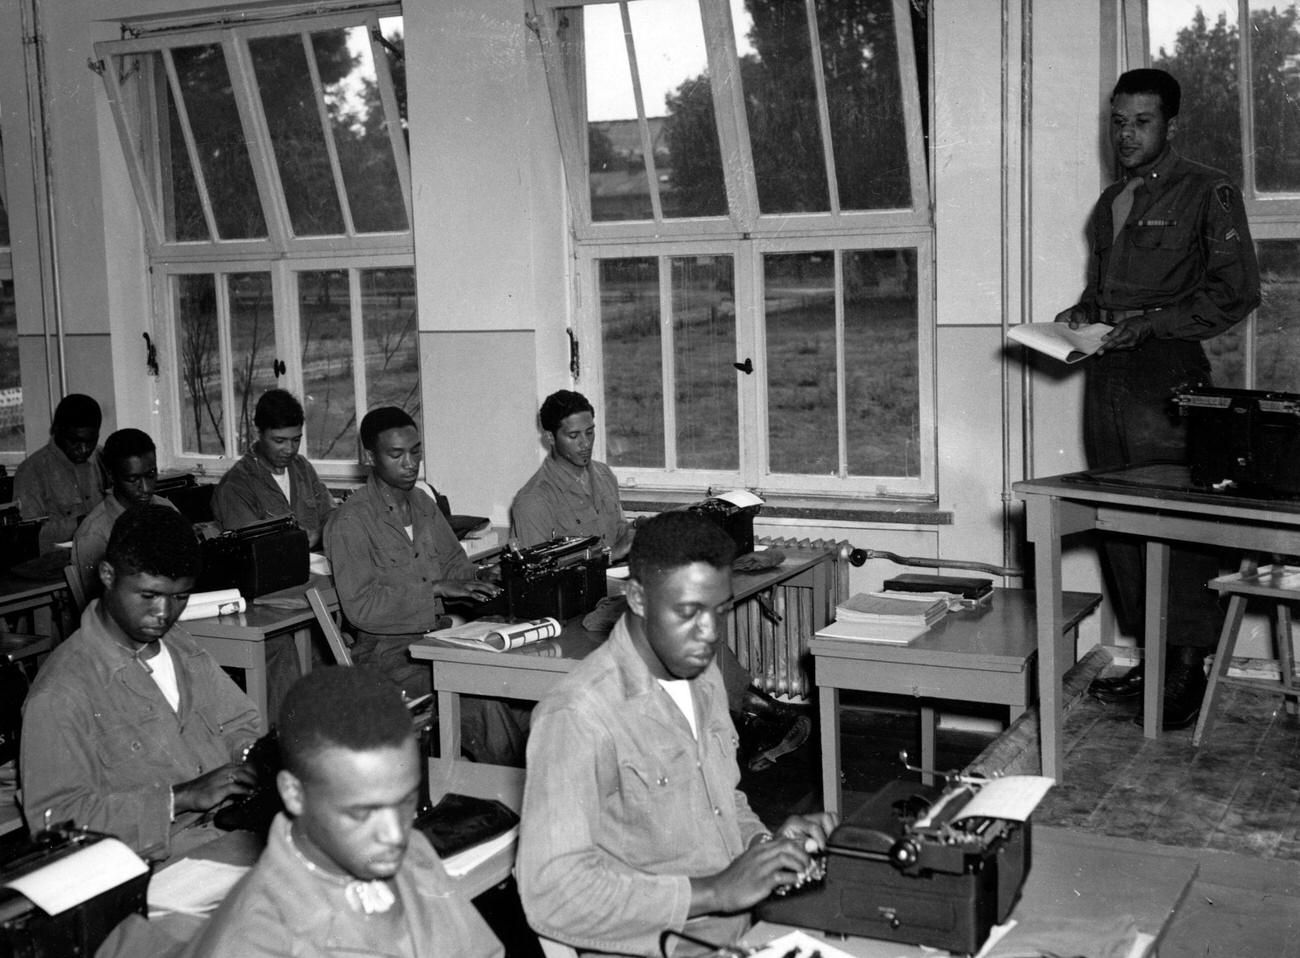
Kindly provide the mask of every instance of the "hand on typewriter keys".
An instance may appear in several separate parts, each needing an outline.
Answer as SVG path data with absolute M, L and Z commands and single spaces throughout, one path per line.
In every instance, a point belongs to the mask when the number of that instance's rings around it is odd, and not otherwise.
M 475 579 L 447 579 L 434 583 L 434 593 L 444 599 L 466 599 L 476 601 L 485 601 L 494 598 L 501 593 L 502 588 L 492 583 Z
M 750 908 L 781 888 L 789 888 L 816 878 L 818 866 L 813 856 L 825 850 L 827 837 L 836 825 L 836 816 L 824 812 L 816 814 L 790 816 L 774 836 L 763 836 L 752 844 L 725 869 L 713 876 L 692 879 L 691 915 L 739 912 Z
M 229 763 L 173 788 L 174 812 L 191 811 L 206 812 L 232 797 L 248 793 L 256 784 L 256 771 L 246 763 Z

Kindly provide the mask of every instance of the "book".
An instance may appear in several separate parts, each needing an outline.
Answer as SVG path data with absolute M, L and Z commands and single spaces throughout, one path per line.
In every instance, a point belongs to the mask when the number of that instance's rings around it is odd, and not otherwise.
M 548 617 L 517 623 L 505 623 L 492 621 L 476 620 L 448 628 L 424 633 L 425 637 L 464 647 L 496 652 L 505 652 L 524 647 L 560 635 L 561 625 L 556 619 Z
M 1104 323 L 1089 324 L 1072 330 L 1067 323 L 1041 322 L 1012 326 L 1008 332 L 1008 339 L 1069 364 L 1074 364 L 1094 354 L 1100 346 L 1102 338 L 1114 328 Z
M 945 599 L 929 595 L 889 596 L 876 593 L 858 593 L 836 606 L 836 620 L 842 622 L 878 622 L 886 624 L 909 624 L 927 627 L 943 617 L 948 612 L 948 605 Z
M 836 620 L 814 633 L 817 638 L 871 642 L 884 644 L 907 645 L 928 631 L 928 625 L 918 624 L 905 620 L 898 622 L 856 622 Z

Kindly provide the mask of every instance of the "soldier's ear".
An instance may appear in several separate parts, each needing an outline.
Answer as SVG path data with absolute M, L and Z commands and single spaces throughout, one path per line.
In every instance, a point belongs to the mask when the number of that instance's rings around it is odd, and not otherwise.
M 1168 120 L 1166 136 L 1167 139 L 1173 139 L 1179 130 L 1179 117 L 1176 116 Z
M 282 769 L 277 772 L 276 779 L 276 786 L 286 810 L 291 816 L 296 817 L 301 816 L 303 809 L 303 790 L 301 781 L 291 772 L 286 769 Z
M 106 592 L 110 590 L 115 580 L 115 571 L 112 565 L 106 560 L 101 560 L 97 569 L 98 576 Z
M 626 584 L 625 597 L 629 607 L 633 614 L 641 618 L 645 618 L 646 599 L 644 585 L 639 580 L 629 579 Z

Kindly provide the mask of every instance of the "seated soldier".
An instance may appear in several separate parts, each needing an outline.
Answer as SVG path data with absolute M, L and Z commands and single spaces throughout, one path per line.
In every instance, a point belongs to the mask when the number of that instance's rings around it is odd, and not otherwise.
M 326 667 L 312 671 L 295 684 L 282 705 L 277 728 L 283 764 L 276 783 L 286 811 L 275 818 L 266 848 L 253 870 L 240 881 L 186 953 L 192 958 L 353 955 L 388 955 L 406 958 L 500 958 L 503 948 L 455 881 L 448 876 L 427 838 L 412 829 L 421 778 L 420 757 L 409 716 L 395 685 L 367 668 Z
M 119 430 L 110 435 L 103 447 L 103 458 L 111 483 L 109 492 L 78 526 L 73 539 L 72 566 L 82 584 L 83 592 L 87 599 L 97 597 L 102 589 L 98 573 L 99 564 L 104 557 L 112 527 L 129 506 L 151 504 L 175 508 L 169 500 L 153 494 L 157 478 L 156 446 L 148 434 L 138 429 L 129 428 Z
M 810 850 L 821 850 L 836 821 L 829 813 L 790 816 L 774 837 L 753 812 L 738 786 L 737 743 L 716 658 L 731 601 L 733 542 L 715 523 L 686 511 L 660 514 L 641 525 L 631 550 L 627 610 L 606 643 L 584 658 L 535 708 L 526 767 L 546 771 L 526 778 L 517 876 L 528 921 L 538 933 L 599 955 L 657 955 L 660 932 L 673 929 L 721 945 L 734 943 L 749 925 L 748 910 L 783 885 L 794 883 L 811 865 Z M 697 947 L 682 942 L 675 956 L 703 954 Z
M 334 500 L 307 459 L 299 454 L 305 418 L 302 406 L 293 395 L 282 389 L 272 389 L 262 394 L 255 408 L 254 423 L 259 435 L 249 450 L 222 478 L 213 493 L 212 506 L 215 519 L 224 530 L 234 530 L 271 518 L 292 515 L 307 533 L 309 549 L 319 549 L 325 520 L 334 508 Z
M 56 649 L 40 668 L 24 706 L 20 764 L 25 818 L 31 830 L 71 820 L 75 825 L 115 835 L 142 855 L 159 859 L 179 854 L 219 834 L 205 824 L 205 813 L 256 784 L 253 771 L 242 763 L 243 751 L 257 739 L 260 718 L 253 703 L 177 623 L 200 568 L 199 547 L 189 522 L 172 508 L 147 504 L 128 509 L 114 526 L 99 572 L 105 592 L 82 613 L 80 629 Z
M 551 452 L 541 466 L 516 495 L 511 508 L 512 538 L 523 548 L 561 536 L 599 536 L 615 561 L 627 555 L 636 531 L 625 518 L 618 497 L 618 481 L 608 466 L 591 458 L 595 432 L 593 407 L 582 393 L 562 389 L 547 397 L 538 413 L 544 441 Z M 729 705 L 752 748 L 751 769 L 761 769 L 802 746 L 811 734 L 811 719 L 779 703 L 752 685 L 753 677 L 724 643 L 717 656 L 727 690 Z
M 102 500 L 107 483 L 98 443 L 102 419 L 99 403 L 85 394 L 69 394 L 58 403 L 53 417 L 50 442 L 25 459 L 18 467 L 14 479 L 14 495 L 23 518 L 46 518 L 39 532 L 39 549 L 42 554 L 53 551 L 57 543 L 70 541 L 79 523 Z
M 429 664 L 411 660 L 408 646 L 441 624 L 445 599 L 478 602 L 501 594 L 498 585 L 476 579 L 476 570 L 432 497 L 415 488 L 424 450 L 419 432 L 409 414 L 391 405 L 368 412 L 360 423 L 360 437 L 371 472 L 367 482 L 340 506 L 326 526 L 324 541 L 342 611 L 355 631 L 354 660 L 384 672 L 412 699 L 432 692 Z M 462 697 L 462 732 L 466 751 L 480 761 L 517 765 L 522 758 L 525 711 L 488 699 Z

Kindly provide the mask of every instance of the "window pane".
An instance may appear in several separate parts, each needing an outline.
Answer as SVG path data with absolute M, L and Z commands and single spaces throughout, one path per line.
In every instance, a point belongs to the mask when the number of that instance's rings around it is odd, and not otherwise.
M 843 258 L 846 418 L 848 472 L 851 476 L 920 476 L 919 429 L 918 318 L 916 252 L 912 249 L 846 251 Z
M 837 396 L 834 258 L 830 252 L 764 255 L 764 303 L 769 429 L 769 466 L 772 473 L 817 474 L 839 474 Z
M 655 257 L 600 260 L 599 294 L 605 392 L 604 429 L 608 462 L 619 466 L 664 467 L 664 447 L 663 398 L 658 267 Z
M 0 140 L 0 248 L 7 248 L 11 246 L 10 231 L 7 210 L 7 192 L 4 171 L 4 159 L 3 144 Z
M 908 154 L 899 61 L 892 0 L 818 0 L 816 5 L 822 62 L 840 206 L 844 209 L 906 208 L 912 206 Z
M 675 372 L 676 438 L 678 466 L 690 469 L 738 469 L 739 461 L 736 350 L 733 260 L 729 256 L 676 257 L 672 261 L 673 343 Z
M 641 136 L 621 17 L 617 4 L 584 7 L 581 11 L 566 11 L 572 19 L 583 24 L 583 47 L 587 52 L 585 62 L 590 199 L 593 221 L 651 219 L 653 215 Z M 662 131 L 661 121 L 651 124 L 652 135 Z
M 197 147 L 201 169 L 221 239 L 265 238 L 267 230 L 247 151 L 246 140 L 234 99 L 231 81 L 220 44 L 175 48 L 172 52 L 186 110 Z
M 827 211 L 830 207 L 814 81 L 811 44 L 803 3 L 746 4 L 740 0 L 731 0 L 753 159 L 761 212 L 780 213 Z
M 151 178 L 162 217 L 165 238 L 174 241 L 209 240 L 209 233 L 172 89 L 166 73 L 162 54 L 157 51 L 113 58 L 113 63 L 124 84 L 131 82 L 139 84 L 141 109 L 152 115 L 140 121 L 143 142 L 134 147 L 144 150 L 143 165 Z
M 638 3 L 628 6 L 644 103 L 653 134 L 655 167 L 664 217 L 725 215 L 727 209 L 721 159 L 703 32 L 697 0 L 662 0 L 654 4 Z
M 213 455 L 224 454 L 223 427 L 223 403 L 215 280 L 211 274 L 174 276 L 175 313 L 178 330 L 179 351 L 182 452 Z
M 380 18 L 380 29 L 386 41 L 381 45 L 391 78 L 393 82 L 403 137 L 409 149 L 409 134 L 408 129 L 409 119 L 406 87 L 404 41 L 404 24 L 401 16 Z
M 1258 244 L 1263 301 L 1255 316 L 1255 388 L 1300 393 L 1300 240 L 1262 242 Z
M 1176 148 L 1184 155 L 1225 172 L 1237 183 L 1242 182 L 1241 140 L 1237 74 L 1238 48 L 1236 5 L 1222 0 L 1148 0 L 1148 22 L 1151 46 L 1151 65 L 1171 72 L 1181 83 L 1183 108 L 1180 112 Z
M 357 415 L 353 373 L 353 359 L 349 283 L 347 270 L 329 270 L 298 273 L 298 290 L 304 393 L 306 455 L 311 459 L 353 459 L 356 454 Z
M 361 288 L 367 408 L 393 404 L 405 410 L 419 423 L 421 407 L 418 364 L 417 305 L 414 272 L 410 267 L 361 271 Z
M 1300 32 L 1297 28 L 1298 13 L 1295 6 L 1252 0 L 1250 7 L 1250 29 L 1255 146 L 1253 153 L 1257 187 L 1260 192 L 1297 191 L 1300 187 L 1300 107 L 1296 99 L 1300 94 L 1300 80 L 1295 65 L 1300 57 Z
M 25 436 L 23 418 L 23 397 L 20 372 L 14 288 L 13 280 L 0 280 L 0 451 L 21 452 L 25 450 Z
M 312 45 L 324 88 L 324 94 L 354 225 L 358 232 L 400 231 L 407 229 L 407 220 L 384 109 L 377 81 L 366 26 L 311 33 Z
M 256 438 L 253 416 L 257 400 L 263 392 L 276 386 L 278 380 L 272 367 L 277 358 L 276 348 L 271 275 L 265 272 L 230 274 L 227 278 L 231 317 L 231 346 L 235 397 L 238 404 L 237 439 L 240 451 L 249 447 Z
M 249 47 L 284 194 L 294 232 L 298 235 L 340 234 L 345 232 L 343 220 L 306 55 L 301 39 L 295 35 L 251 39 Z M 344 46 L 340 51 L 345 59 L 348 55 Z

